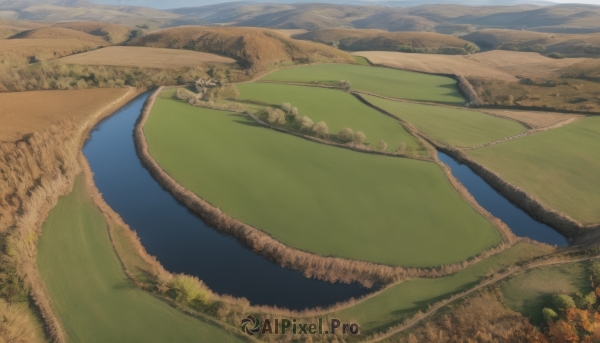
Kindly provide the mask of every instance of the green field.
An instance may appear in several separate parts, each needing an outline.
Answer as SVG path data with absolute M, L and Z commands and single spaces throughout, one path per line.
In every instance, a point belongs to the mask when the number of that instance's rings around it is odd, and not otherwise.
M 380 294 L 345 310 L 335 313 L 331 316 L 346 321 L 360 323 L 361 329 L 365 333 L 375 330 L 381 331 L 388 327 L 396 324 L 420 310 L 424 311 L 429 304 L 448 298 L 452 295 L 466 290 L 476 285 L 490 270 L 498 271 L 517 262 L 529 259 L 535 256 L 549 254 L 553 249 L 526 243 L 519 243 L 508 250 L 489 258 L 450 276 L 434 279 L 415 279 L 403 282 L 386 290 Z
M 309 83 L 313 82 L 326 83 L 336 83 L 343 79 L 351 82 L 353 90 L 369 92 L 387 97 L 426 101 L 461 104 L 465 102 L 457 88 L 456 83 L 452 78 L 378 67 L 340 64 L 321 64 L 287 68 L 267 75 L 261 80 Z
M 582 262 L 556 266 L 533 269 L 512 278 L 502 284 L 500 288 L 506 303 L 510 308 L 532 319 L 535 324 L 540 324 L 544 321 L 541 312 L 544 307 L 548 307 L 548 304 L 552 295 L 562 292 L 573 293 L 580 292 L 584 295 L 592 291 L 587 262 Z
M 424 267 L 458 262 L 498 243 L 501 237 L 494 226 L 467 204 L 452 187 L 437 164 L 410 159 L 361 153 L 315 143 L 262 127 L 243 115 L 194 107 L 176 100 L 160 98 L 156 103 L 145 127 L 145 132 L 151 154 L 171 176 L 184 186 L 235 218 L 265 231 L 285 244 L 322 255 L 330 255 L 394 265 Z
M 498 140 L 525 132 L 527 128 L 516 122 L 496 117 L 479 112 L 452 108 L 426 105 L 388 100 L 372 96 L 363 96 L 367 101 L 412 124 L 426 134 L 442 143 L 457 147 L 471 147 Z
M 79 177 L 71 194 L 60 199 L 59 203 L 51 212 L 43 227 L 43 233 L 39 240 L 39 249 L 37 259 L 39 268 L 56 312 L 68 333 L 70 342 L 244 342 L 242 340 L 217 327 L 188 316 L 139 289 L 125 275 L 110 242 L 104 217 L 94 205 L 86 192 L 83 178 Z
M 261 83 L 247 83 L 237 85 L 240 92 L 240 99 L 256 100 L 277 106 L 284 102 L 289 102 L 299 109 L 301 115 L 305 115 L 311 118 L 314 122 L 325 121 L 329 127 L 330 133 L 337 134 L 341 129 L 349 127 L 356 131 L 362 131 L 367 137 L 366 142 L 375 147 L 381 138 L 388 144 L 387 151 L 396 151 L 400 142 L 405 142 L 408 147 L 414 150 L 420 150 L 421 155 L 428 153 L 420 142 L 403 128 L 398 121 L 377 111 L 366 105 L 350 94 L 345 92 L 323 88 Z
M 585 223 L 600 223 L 600 116 L 584 118 L 560 128 L 535 134 L 490 147 L 469 151 L 468 155 L 532 195 L 546 205 Z

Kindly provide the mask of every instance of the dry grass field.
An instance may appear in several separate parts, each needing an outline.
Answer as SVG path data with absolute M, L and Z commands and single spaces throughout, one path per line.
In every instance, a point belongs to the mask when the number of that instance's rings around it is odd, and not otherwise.
M 208 63 L 221 63 L 225 64 L 236 63 L 233 59 L 209 53 L 184 50 L 141 47 L 134 47 L 114 46 L 62 58 L 56 61 L 57 63 L 66 64 L 117 66 L 142 67 L 145 68 L 176 68 L 202 66 Z
M 454 36 L 430 32 L 389 32 L 381 30 L 365 29 L 320 29 L 296 36 L 293 38 L 319 42 L 335 46 L 343 50 L 358 51 L 373 50 L 396 51 L 398 46 L 407 46 L 415 48 L 429 48 L 433 49 L 446 48 L 463 48 L 469 42 Z
M 98 22 L 67 22 L 63 23 L 54 24 L 53 27 L 64 28 L 84 32 L 94 36 L 98 36 L 113 44 L 119 44 L 129 39 L 132 29 L 127 26 L 123 25 Z
M 75 123 L 85 120 L 90 114 L 100 110 L 109 104 L 127 93 L 130 88 L 111 88 L 109 89 L 92 89 L 65 91 L 41 91 L 10 93 L 0 93 L 0 137 L 0 141 L 12 141 L 20 138 L 25 134 L 43 129 L 64 119 L 69 119 Z
M 392 67 L 430 73 L 455 74 L 470 77 L 500 80 L 510 82 L 517 81 L 517 77 L 543 78 L 560 76 L 564 68 L 591 60 L 587 58 L 554 59 L 543 56 L 537 53 L 525 52 L 503 51 L 497 50 L 463 56 L 453 56 L 403 53 L 395 52 L 373 51 L 357 52 L 353 54 L 368 58 L 372 63 L 386 65 Z
M 308 32 L 307 30 L 303 29 L 276 29 L 274 31 L 288 38 L 296 38 L 292 36 L 294 36 L 303 34 Z
M 0 71 L 8 68 L 20 66 L 34 62 L 50 60 L 78 53 L 95 49 L 97 45 L 75 39 L 11 39 L 9 40 L 0 40 Z
M 68 39 L 81 41 L 93 46 L 106 46 L 111 44 L 102 38 L 84 32 L 58 27 L 49 27 L 29 31 L 25 31 L 14 36 L 14 38 L 23 39 Z
M 352 56 L 339 50 L 324 45 L 287 38 L 272 30 L 253 28 L 188 26 L 160 30 L 153 32 L 130 43 L 130 45 L 163 48 L 195 50 L 225 55 L 236 59 L 253 72 L 265 71 L 278 65 L 302 62 L 344 62 L 351 63 L 355 61 Z
M 577 115 L 553 112 L 531 111 L 505 110 L 493 110 L 487 109 L 482 111 L 482 112 L 509 119 L 515 120 L 524 123 L 534 129 L 542 128 L 551 126 L 566 122 L 572 119 L 581 117 Z

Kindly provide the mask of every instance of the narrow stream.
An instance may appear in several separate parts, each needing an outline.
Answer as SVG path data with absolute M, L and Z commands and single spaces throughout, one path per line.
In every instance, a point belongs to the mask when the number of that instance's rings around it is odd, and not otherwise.
M 438 158 L 450 167 L 454 176 L 463 184 L 474 197 L 478 203 L 492 214 L 506 223 L 517 236 L 527 237 L 537 241 L 553 245 L 564 246 L 568 245 L 567 239 L 549 226 L 538 221 L 529 216 L 527 213 L 505 198 L 467 166 L 458 162 L 448 155 L 438 151 Z
M 133 100 L 95 128 L 83 150 L 94 174 L 94 181 L 106 201 L 140 237 L 142 243 L 150 254 L 156 256 L 167 270 L 177 273 L 181 272 L 197 276 L 218 293 L 247 298 L 252 304 L 265 305 L 274 305 L 291 309 L 303 309 L 308 307 L 327 306 L 369 293 L 369 289 L 364 288 L 357 284 L 334 284 L 304 277 L 301 273 L 281 267 L 244 247 L 233 237 L 220 234 L 180 204 L 151 177 L 136 155 L 133 139 L 134 124 L 149 93 L 145 93 Z
M 150 93 L 144 93 L 123 107 L 110 117 L 97 125 L 83 149 L 94 174 L 94 181 L 106 201 L 140 237 L 142 243 L 149 253 L 157 257 L 167 270 L 197 276 L 218 293 L 247 298 L 252 304 L 271 305 L 293 309 L 301 309 L 319 306 L 323 307 L 366 294 L 372 291 L 357 284 L 334 284 L 306 278 L 300 273 L 278 266 L 241 245 L 235 238 L 223 235 L 205 225 L 203 221 L 180 204 L 151 177 L 136 155 L 133 139 L 133 129 L 145 101 Z M 465 186 L 482 206 L 509 225 L 516 234 L 550 244 L 567 245 L 566 239 L 548 226 L 536 221 L 503 197 L 467 167 L 458 163 L 446 154 L 439 153 L 439 158 L 451 167 L 453 173 Z

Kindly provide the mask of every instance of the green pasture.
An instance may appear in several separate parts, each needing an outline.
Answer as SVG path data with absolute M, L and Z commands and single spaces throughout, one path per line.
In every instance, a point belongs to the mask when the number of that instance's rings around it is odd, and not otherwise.
M 240 92 L 240 99 L 256 100 L 276 106 L 284 102 L 289 102 L 299 109 L 300 115 L 305 115 L 311 118 L 314 122 L 325 121 L 331 134 L 337 134 L 341 129 L 349 127 L 356 131 L 362 131 L 367 137 L 366 142 L 375 147 L 382 138 L 388 145 L 387 151 L 396 151 L 399 143 L 405 142 L 408 147 L 422 154 L 427 154 L 426 150 L 418 140 L 404 129 L 398 121 L 360 102 L 357 98 L 346 92 L 322 88 L 262 83 L 247 83 L 237 85 Z
M 498 173 L 506 180 L 525 190 L 546 205 L 584 223 L 600 223 L 600 116 L 582 118 L 575 122 L 559 128 L 531 135 L 493 146 L 470 151 L 467 154 L 490 169 Z
M 563 292 L 572 293 L 580 292 L 584 295 L 592 291 L 587 261 L 578 263 L 573 263 L 557 266 L 544 267 L 530 270 L 515 276 L 503 283 L 500 288 L 506 303 L 510 308 L 532 319 L 535 324 L 543 324 L 543 319 L 541 311 L 544 307 L 548 307 L 552 295 Z
M 433 106 L 389 100 L 365 95 L 365 99 L 374 105 L 412 124 L 426 134 L 442 143 L 457 147 L 471 147 L 498 140 L 525 132 L 527 128 L 516 122 L 496 117 L 479 112 L 447 107 Z
M 432 303 L 448 298 L 454 294 L 462 292 L 474 286 L 491 271 L 495 272 L 521 261 L 527 260 L 533 257 L 550 253 L 552 248 L 526 243 L 519 243 L 507 250 L 464 269 L 452 275 L 439 278 L 421 278 L 409 280 L 396 285 L 369 299 L 347 309 L 333 313 L 329 316 L 348 322 L 358 322 L 364 334 L 376 331 L 384 331 L 388 327 L 396 324 L 411 316 L 419 310 L 423 311 Z
M 319 83 L 337 83 L 341 80 L 351 81 L 353 90 L 369 92 L 387 97 L 426 101 L 461 104 L 466 102 L 456 87 L 456 82 L 453 78 L 398 70 L 394 69 L 368 66 L 340 64 L 319 64 L 288 68 L 268 74 L 261 80 L 284 82 Z
M 440 168 L 432 162 L 362 153 L 316 143 L 262 127 L 243 115 L 194 107 L 176 100 L 159 98 L 144 128 L 151 154 L 169 174 L 180 183 L 229 215 L 264 231 L 287 245 L 326 256 L 331 255 L 386 264 L 421 267 L 459 262 L 500 242 L 500 236 L 494 226 L 467 204 L 453 188 Z
M 222 329 L 186 315 L 165 303 L 139 289 L 126 277 L 110 242 L 104 217 L 94 205 L 85 190 L 84 181 L 80 176 L 75 184 L 74 189 L 68 196 L 63 197 L 52 211 L 43 226 L 43 233 L 39 240 L 37 261 L 41 275 L 45 283 L 55 311 L 66 330 L 70 342 L 237 342 L 243 341 Z

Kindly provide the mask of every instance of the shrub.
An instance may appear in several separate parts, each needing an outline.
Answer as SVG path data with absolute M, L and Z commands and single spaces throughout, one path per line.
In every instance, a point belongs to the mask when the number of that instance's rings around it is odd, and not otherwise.
M 574 300 L 569 295 L 563 294 L 558 294 L 553 296 L 551 302 L 552 304 L 555 308 L 565 310 L 571 308 L 575 308 L 576 306 Z
M 319 137 L 322 137 L 328 134 L 328 128 L 325 122 L 324 121 L 320 121 L 312 127 L 312 131 Z
M 267 121 L 272 124 L 282 124 L 282 125 L 286 123 L 285 115 L 284 112 L 279 109 L 274 109 L 270 107 L 266 107 L 264 111 L 266 113 L 267 117 Z
M 357 144 L 362 144 L 366 139 L 366 135 L 361 131 L 356 131 L 353 136 L 353 137 L 352 141 Z
M 236 86 L 233 84 L 228 84 L 218 89 L 219 90 L 217 94 L 218 98 L 232 99 L 236 99 L 239 97 L 240 93 Z
M 381 139 L 378 143 L 377 148 L 379 151 L 383 152 L 387 149 L 387 145 L 388 146 L 386 142 Z
M 173 93 L 173 97 L 182 100 L 187 100 L 191 99 L 196 98 L 196 94 L 184 88 L 179 88 Z
M 564 59 L 565 57 L 565 56 L 559 53 L 549 53 L 551 54 L 547 55 L 548 57 L 556 59 Z
M 288 102 L 285 102 L 280 105 L 281 110 L 282 110 L 287 113 L 291 113 L 290 112 L 292 108 L 291 104 Z
M 338 140 L 344 143 L 347 143 L 353 141 L 354 137 L 354 131 L 350 128 L 344 128 L 338 133 L 337 138 Z
M 312 128 L 314 124 L 314 121 L 308 117 L 307 116 L 303 116 L 301 121 L 300 124 L 300 129 L 303 130 L 308 130 Z
M 341 87 L 345 90 L 350 90 L 352 86 L 350 81 L 342 80 L 340 80 Z
M 542 314 L 543 316 L 545 321 L 548 322 L 553 319 L 558 318 L 558 314 L 553 310 L 550 308 L 545 308 L 542 310 Z
M 297 116 L 299 113 L 299 111 L 297 107 L 292 107 L 290 113 L 293 116 Z
M 439 48 L 437 52 L 438 54 L 457 55 L 465 55 L 469 53 L 466 49 L 457 47 L 446 47 L 444 48 Z
M 197 301 L 203 304 L 209 303 L 211 296 L 210 291 L 206 285 L 196 277 L 188 276 L 189 275 L 179 274 L 172 278 L 169 284 L 169 288 L 175 292 L 175 297 L 178 302 L 185 303 L 190 303 L 194 301 Z

